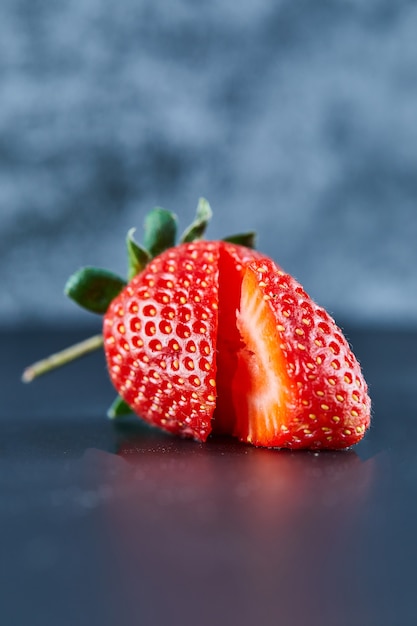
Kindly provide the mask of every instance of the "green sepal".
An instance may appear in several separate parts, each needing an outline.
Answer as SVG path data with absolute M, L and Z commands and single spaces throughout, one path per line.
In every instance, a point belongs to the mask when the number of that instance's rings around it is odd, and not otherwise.
M 175 246 L 177 230 L 177 219 L 175 214 L 159 207 L 156 207 L 146 216 L 144 226 L 144 248 L 149 251 L 152 258 L 158 255 L 165 250 Z
M 223 241 L 233 243 L 244 246 L 253 250 L 256 246 L 256 232 L 249 232 L 247 233 L 242 233 L 230 236 L 223 239 Z
M 114 419 L 128 415 L 134 412 L 132 408 L 119 396 L 117 396 L 107 411 L 107 415 L 109 419 Z
M 202 238 L 209 222 L 212 216 L 212 211 L 209 203 L 205 198 L 200 198 L 197 207 L 195 221 L 186 229 L 181 238 L 181 243 L 191 242 Z
M 104 314 L 107 310 L 111 302 L 121 291 L 127 283 L 117 275 L 107 270 L 91 267 L 85 267 L 72 274 L 66 284 L 64 290 L 65 294 L 82 307 L 92 312 L 100 314 Z
M 127 234 L 126 241 L 128 256 L 128 279 L 129 281 L 135 276 L 142 271 L 151 259 L 151 257 L 147 250 L 138 244 L 134 239 L 135 228 L 131 228 Z

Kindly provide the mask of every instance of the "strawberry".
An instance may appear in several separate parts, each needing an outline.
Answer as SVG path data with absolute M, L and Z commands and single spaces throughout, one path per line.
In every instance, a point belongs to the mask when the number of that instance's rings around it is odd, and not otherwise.
M 361 439 L 369 422 L 369 400 L 359 366 L 341 332 L 328 314 L 314 303 L 295 280 L 283 271 L 269 258 L 229 243 L 200 241 L 179 246 L 160 255 L 114 299 L 104 317 L 104 334 L 107 362 L 113 384 L 128 404 L 149 422 L 171 432 L 204 441 L 211 431 L 233 434 L 241 440 L 259 446 L 301 448 L 346 448 Z
M 237 325 L 244 345 L 238 354 L 238 364 L 232 383 L 231 390 L 236 416 L 233 432 L 240 440 L 263 446 L 298 448 L 344 448 L 353 445 L 363 437 L 370 420 L 370 401 L 360 367 L 341 331 L 326 311 L 315 304 L 296 280 L 281 270 L 270 258 L 252 261 L 245 269 L 241 289 L 240 305 L 237 317 Z
M 211 429 L 211 418 L 216 402 L 216 362 L 215 355 L 218 320 L 218 245 L 201 241 L 197 243 L 185 243 L 158 256 L 113 300 L 104 317 L 103 331 L 105 352 L 111 380 L 127 404 L 151 423 L 171 432 L 205 440 Z
M 102 338 L 110 378 L 119 395 L 111 410 L 112 417 L 133 411 L 151 424 L 174 434 L 205 441 L 210 433 L 233 435 L 243 442 L 266 447 L 323 449 L 345 448 L 359 442 L 370 423 L 370 401 L 360 367 L 341 331 L 332 318 L 307 295 L 299 283 L 268 257 L 240 244 L 252 239 L 244 235 L 224 241 L 205 241 L 201 236 L 211 215 L 208 205 L 199 203 L 196 221 L 183 236 L 180 245 L 174 246 L 175 231 L 172 214 L 156 212 L 145 226 L 147 247 L 141 248 L 128 231 L 129 272 L 128 283 L 104 270 L 83 269 L 70 279 L 66 292 L 83 306 L 104 314 Z M 96 337 L 89 349 L 100 343 Z M 84 353 L 82 345 L 75 356 Z

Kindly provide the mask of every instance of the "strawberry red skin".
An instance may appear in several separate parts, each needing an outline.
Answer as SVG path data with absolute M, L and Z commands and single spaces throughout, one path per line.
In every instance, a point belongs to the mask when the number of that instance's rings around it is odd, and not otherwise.
M 197 243 L 184 244 L 168 250 L 154 259 L 112 302 L 104 318 L 103 335 L 108 368 L 112 382 L 120 394 L 136 413 L 150 423 L 170 432 L 205 441 L 211 430 L 211 420 L 216 402 L 216 374 L 215 345 L 217 333 L 219 244 L 201 241 Z

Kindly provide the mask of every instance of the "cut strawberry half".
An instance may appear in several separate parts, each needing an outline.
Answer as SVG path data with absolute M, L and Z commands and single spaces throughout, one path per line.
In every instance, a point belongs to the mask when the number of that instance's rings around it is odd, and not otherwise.
M 228 320 L 227 324 L 219 324 L 218 345 L 218 398 L 214 421 L 214 432 L 228 432 L 243 441 L 259 446 L 301 448 L 346 448 L 359 441 L 370 423 L 370 403 L 365 382 L 358 363 L 341 331 L 325 310 L 315 304 L 297 281 L 283 271 L 269 258 L 259 256 L 246 264 L 235 266 L 234 273 L 226 259 L 220 267 L 219 320 Z M 222 298 L 222 290 L 228 295 Z

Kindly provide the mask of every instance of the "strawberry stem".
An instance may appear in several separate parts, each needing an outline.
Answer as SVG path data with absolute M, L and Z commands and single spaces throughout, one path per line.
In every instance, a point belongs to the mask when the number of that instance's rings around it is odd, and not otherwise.
M 33 381 L 37 377 L 62 366 L 95 350 L 99 348 L 103 345 L 103 337 L 100 333 L 71 346 L 63 350 L 53 354 L 46 358 L 36 362 L 24 370 L 22 377 L 22 381 L 26 383 Z

